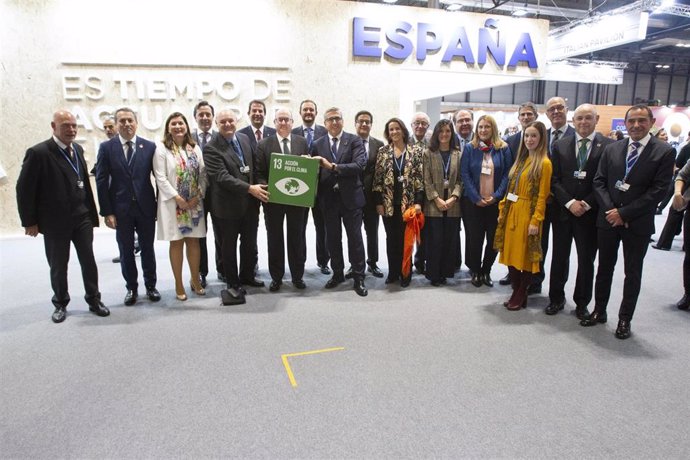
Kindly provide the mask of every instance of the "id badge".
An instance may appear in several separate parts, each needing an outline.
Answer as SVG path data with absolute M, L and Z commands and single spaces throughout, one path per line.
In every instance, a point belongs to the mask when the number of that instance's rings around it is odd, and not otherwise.
M 586 178 L 586 171 L 574 171 L 574 178 L 577 179 L 582 180 Z
M 508 199 L 506 200 L 513 202 L 517 202 L 519 197 L 516 194 L 512 193 L 508 193 L 506 198 Z
M 618 190 L 623 192 L 627 192 L 630 186 L 630 184 L 624 182 L 620 180 L 616 182 L 615 186 Z
M 487 175 L 491 175 L 492 171 L 492 169 L 488 167 L 482 167 L 481 172 L 481 174 Z
M 250 171 L 250 167 L 248 166 L 243 166 L 240 168 L 240 172 L 244 174 L 248 174 Z
M 84 182 L 82 180 L 78 180 L 76 184 L 79 189 L 83 189 L 84 187 Z
M 401 183 L 402 183 L 404 179 L 402 175 L 401 175 L 397 177 L 397 181 Z
M 444 180 L 443 184 L 445 189 L 449 188 L 449 180 Z

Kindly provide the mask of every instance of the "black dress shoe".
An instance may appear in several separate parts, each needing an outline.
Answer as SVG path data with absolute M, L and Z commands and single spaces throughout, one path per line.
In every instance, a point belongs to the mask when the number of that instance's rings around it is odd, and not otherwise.
M 297 289 L 301 290 L 306 289 L 306 285 L 304 281 L 301 278 L 300 280 L 296 280 L 292 282 L 294 287 Z
M 416 273 L 421 274 L 425 274 L 425 264 L 421 263 L 419 264 L 415 264 L 415 267 Z
M 607 314 L 599 312 L 595 309 L 589 317 L 590 318 L 583 319 L 580 323 L 580 325 L 586 327 L 593 326 L 597 324 L 602 324 L 607 322 Z
M 331 274 L 331 272 L 327 264 L 318 264 L 318 266 L 320 270 L 321 273 L 327 275 Z
M 399 279 L 399 277 L 390 276 L 390 274 L 385 280 L 385 284 L 391 284 L 397 282 Z
M 674 305 L 680 310 L 688 310 L 690 307 L 690 295 L 686 294 Z
M 161 300 L 161 296 L 158 290 L 154 287 L 152 288 L 147 288 L 146 290 L 146 294 L 149 300 L 153 302 L 156 302 Z
M 480 287 L 482 284 L 481 275 L 478 273 L 473 273 L 471 279 L 471 284 L 476 287 Z
M 345 279 L 343 275 L 338 275 L 334 274 L 327 282 L 325 285 L 325 288 L 330 289 L 334 288 L 345 281 Z
M 356 293 L 360 296 L 364 297 L 367 296 L 368 292 L 366 288 L 362 279 L 356 279 L 354 282 L 354 289 Z
M 138 296 L 138 295 L 137 291 L 132 290 L 128 290 L 124 299 L 124 304 L 127 306 L 132 306 L 136 303 Z
M 509 273 L 499 280 L 499 284 L 502 285 L 509 285 L 511 284 L 510 273 Z
M 282 283 L 278 281 L 272 280 L 269 286 L 269 291 L 271 292 L 275 292 L 279 291 L 280 288 Z
M 225 283 L 227 283 L 227 280 L 224 274 L 222 273 L 218 273 L 217 275 L 217 279 L 222 282 Z
M 374 277 L 381 278 L 383 277 L 383 273 L 380 270 L 375 264 L 371 264 L 370 266 L 369 264 L 367 271 L 373 275 Z
M 670 251 L 670 247 L 662 247 L 657 243 L 652 245 L 652 248 L 659 250 L 668 251 Z
M 207 281 L 206 276 L 208 275 L 202 275 L 204 274 L 200 275 L 200 283 L 202 288 L 206 288 L 207 286 Z
M 531 285 L 530 285 L 527 290 L 527 295 L 540 294 L 542 291 L 542 287 L 541 283 L 537 284 L 536 283 Z
M 615 332 L 615 336 L 616 338 L 624 340 L 630 337 L 631 335 L 630 321 L 624 320 L 619 320 L 617 328 Z
M 51 317 L 53 322 L 56 323 L 60 323 L 64 321 L 66 317 L 66 307 L 56 307 L 54 312 Z
M 560 311 L 564 309 L 565 300 L 560 300 L 562 301 L 550 302 L 548 305 L 545 309 L 545 314 L 550 315 L 554 315 L 558 313 Z
M 583 320 L 586 319 L 590 317 L 590 313 L 587 308 L 586 306 L 576 306 L 575 314 L 576 314 L 577 319 Z
M 491 287 L 495 286 L 494 285 L 493 281 L 489 273 L 484 273 L 482 277 L 481 278 L 482 283 L 486 286 Z
M 99 301 L 92 303 L 89 307 L 89 311 L 101 317 L 106 317 L 110 315 L 110 312 L 108 308 L 99 300 Z
M 240 280 L 240 284 L 253 287 L 264 287 L 265 283 L 262 281 L 255 278 L 253 279 L 248 279 Z
M 352 267 L 351 267 L 346 271 L 345 275 L 345 279 L 352 279 L 353 275 L 352 271 Z
M 406 288 L 410 285 L 411 279 L 411 275 L 409 276 L 400 278 L 400 286 L 404 288 Z

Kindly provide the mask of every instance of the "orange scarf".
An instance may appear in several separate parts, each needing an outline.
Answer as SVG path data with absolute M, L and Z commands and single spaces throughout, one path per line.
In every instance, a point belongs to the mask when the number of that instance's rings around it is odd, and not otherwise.
M 402 265 L 402 276 L 406 278 L 411 274 L 411 265 L 414 243 L 421 244 L 421 229 L 423 228 L 425 219 L 423 213 L 417 214 L 416 210 L 414 206 L 410 206 L 403 214 L 403 221 L 407 222 L 405 230 Z

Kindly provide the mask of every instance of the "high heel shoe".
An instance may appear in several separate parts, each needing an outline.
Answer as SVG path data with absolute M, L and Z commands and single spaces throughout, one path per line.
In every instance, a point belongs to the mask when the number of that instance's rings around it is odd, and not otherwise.
M 177 300 L 181 301 L 185 301 L 187 300 L 187 296 L 186 293 L 183 292 L 182 294 L 177 294 L 176 292 L 176 296 Z
M 196 288 L 194 285 L 193 280 L 190 280 L 190 287 L 192 291 L 193 292 L 197 295 L 199 296 L 203 296 L 206 295 L 206 292 L 204 288 L 202 287 Z

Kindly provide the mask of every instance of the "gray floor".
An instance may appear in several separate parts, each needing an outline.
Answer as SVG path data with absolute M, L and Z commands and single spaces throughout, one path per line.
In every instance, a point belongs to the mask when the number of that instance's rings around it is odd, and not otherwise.
M 164 299 L 156 305 L 142 300 L 133 309 L 122 305 L 124 289 L 118 266 L 109 261 L 117 253 L 112 231 L 98 230 L 95 243 L 103 298 L 113 313 L 106 319 L 88 314 L 76 261 L 70 266 L 71 302 L 65 324 L 51 323 L 50 288 L 42 241 L 23 237 L 0 239 L 0 389 L 0 456 L 4 458 L 160 458 L 183 457 L 312 458 L 687 458 L 690 447 L 686 431 L 690 396 L 690 315 L 671 306 L 682 293 L 680 237 L 670 253 L 649 249 L 632 339 L 620 341 L 612 336 L 622 283 L 622 264 L 617 271 L 611 305 L 612 319 L 607 325 L 584 329 L 577 324 L 571 305 L 554 318 L 543 315 L 546 296 L 531 297 L 529 309 L 512 313 L 502 307 L 507 288 L 472 288 L 465 272 L 446 288 L 432 288 L 419 276 L 408 290 L 385 287 L 382 280 L 367 279 L 370 295 L 359 299 L 347 285 L 333 292 L 321 289 L 327 278 L 315 271 L 314 253 L 310 247 L 306 292 L 295 291 L 288 281 L 277 295 L 265 289 L 251 289 L 246 306 L 222 307 L 217 296 L 222 286 L 213 277 L 208 296 L 175 301 L 166 243 L 157 243 L 159 286 Z M 288 358 L 298 386 L 292 388 L 280 355 L 333 347 L 344 350 Z M 261 277 L 267 280 L 263 226 L 260 231 Z M 494 278 L 504 275 L 505 268 L 497 265 Z M 659 231 L 666 216 L 656 219 Z

